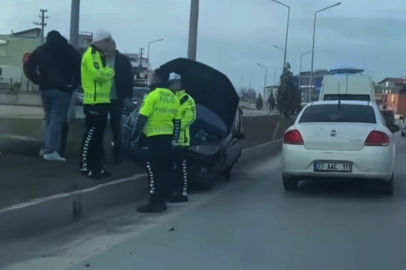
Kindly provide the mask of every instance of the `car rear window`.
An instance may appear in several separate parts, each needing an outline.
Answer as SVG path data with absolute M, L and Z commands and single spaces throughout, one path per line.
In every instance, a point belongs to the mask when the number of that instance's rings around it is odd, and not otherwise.
M 329 100 L 350 100 L 367 101 L 371 101 L 370 99 L 370 95 L 364 95 L 346 94 L 328 94 L 324 95 L 324 100 L 328 101 Z
M 375 112 L 371 106 L 362 105 L 336 104 L 327 104 L 323 105 L 315 105 L 307 107 L 304 111 L 298 123 L 326 122 L 339 122 L 362 123 L 369 123 L 376 124 L 376 119 Z

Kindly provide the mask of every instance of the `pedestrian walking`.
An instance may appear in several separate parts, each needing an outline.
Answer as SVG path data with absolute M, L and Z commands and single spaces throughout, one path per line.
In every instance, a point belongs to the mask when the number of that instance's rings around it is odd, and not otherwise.
M 129 58 L 118 51 L 114 39 L 112 39 L 112 45 L 106 53 L 107 55 L 107 65 L 111 68 L 115 70 L 115 76 L 112 84 L 110 96 L 109 117 L 110 115 L 110 126 L 112 131 L 114 146 L 113 156 L 116 163 L 121 163 L 122 128 L 122 121 L 123 107 L 124 105 L 128 106 L 131 104 L 131 100 L 133 96 L 133 72 L 131 62 Z
M 81 153 L 80 170 L 88 176 L 88 177 L 98 179 L 103 176 L 111 176 L 111 173 L 106 170 L 102 164 L 103 139 L 107 123 L 110 101 L 111 90 L 115 74 L 114 70 L 107 65 L 107 57 L 106 53 L 112 50 L 114 42 L 109 33 L 105 32 L 98 32 L 94 37 L 94 42 L 86 51 L 83 56 L 82 63 L 82 85 L 84 92 L 83 102 L 86 126 L 86 130 L 83 139 Z
M 80 54 L 74 47 L 70 45 L 67 41 L 59 32 L 54 30 L 49 32 L 46 38 L 46 42 L 33 51 L 27 60 L 24 65 L 24 72 L 27 78 L 35 84 L 39 86 L 45 115 L 44 119 L 43 138 L 40 154 L 45 160 L 52 161 L 65 161 L 65 158 L 61 157 L 60 153 L 61 149 L 61 138 L 62 128 L 67 118 L 69 107 L 72 97 L 73 92 L 80 84 L 80 63 L 81 59 Z
M 173 169 L 173 163 L 172 152 L 179 138 L 180 130 L 180 104 L 175 94 L 170 90 L 161 86 L 153 89 L 146 96 L 141 106 L 139 114 L 132 135 L 132 140 L 138 142 L 142 132 L 146 137 L 146 167 L 149 180 L 149 202 L 145 205 L 139 207 L 138 211 L 142 213 L 160 213 L 168 209 L 166 203 L 168 192 L 168 181 Z M 152 85 L 167 84 L 168 80 L 167 75 L 162 75 L 157 69 L 152 79 Z
M 194 99 L 182 89 L 181 76 L 172 72 L 169 79 L 169 89 L 175 92 L 180 104 L 181 128 L 178 144 L 174 151 L 174 172 L 170 186 L 169 203 L 180 203 L 188 201 L 188 178 L 187 157 L 188 149 L 190 145 L 190 127 L 196 119 L 196 108 Z

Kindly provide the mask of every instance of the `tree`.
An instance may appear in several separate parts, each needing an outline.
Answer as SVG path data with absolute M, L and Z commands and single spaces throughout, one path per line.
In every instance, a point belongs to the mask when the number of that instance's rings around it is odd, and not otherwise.
M 268 109 L 271 111 L 275 109 L 276 103 L 276 102 L 273 92 L 271 92 L 269 97 L 267 101 Z
M 256 106 L 257 110 L 261 110 L 263 107 L 263 100 L 261 94 L 259 94 L 256 101 Z
M 256 96 L 256 91 L 254 89 L 242 88 L 240 90 L 240 94 L 241 100 L 247 101 L 251 101 L 255 100 L 257 95 Z
M 287 117 L 289 116 L 289 114 L 297 112 L 300 109 L 301 97 L 300 93 L 294 83 L 292 71 L 291 73 L 290 69 L 291 67 L 289 63 L 287 63 L 280 78 L 280 85 L 277 92 L 277 109 Z

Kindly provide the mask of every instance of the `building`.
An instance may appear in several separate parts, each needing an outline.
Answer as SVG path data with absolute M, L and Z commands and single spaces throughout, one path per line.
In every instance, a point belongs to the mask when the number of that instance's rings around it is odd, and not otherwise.
M 296 76 L 299 87 L 302 93 L 302 98 L 304 102 L 306 102 L 318 100 L 322 86 L 323 79 L 325 75 L 332 75 L 357 74 L 365 72 L 363 69 L 347 68 L 343 68 L 339 69 L 329 69 L 317 70 L 313 72 L 313 84 L 310 88 L 310 77 L 311 71 L 302 72 Z M 313 89 L 312 90 L 309 95 L 309 89 Z M 310 100 L 309 98 L 310 95 Z
M 406 94 L 406 78 L 404 77 L 398 78 L 388 77 L 377 84 L 380 86 L 376 88 L 376 91 L 387 94 L 388 93 L 396 93 L 405 92 Z
M 23 55 L 27 52 L 31 52 L 40 45 L 41 39 L 41 28 L 34 28 L 19 32 L 13 32 L 10 34 L 6 34 L 0 35 L 0 65 L 9 65 L 13 66 L 22 67 L 23 65 Z
M 149 75 L 151 75 L 150 65 L 148 59 L 149 58 L 142 57 L 141 59 L 140 54 L 132 53 L 123 53 L 128 57 L 129 57 L 133 68 L 134 80 L 134 81 L 135 86 L 143 87 L 148 85 L 148 81 Z
M 91 32 L 80 32 L 78 38 L 78 50 L 83 54 L 86 50 L 93 42 L 93 33 Z
M 277 96 L 278 86 L 274 85 L 275 86 L 267 86 L 265 89 L 263 98 L 264 104 L 267 102 L 271 94 L 271 92 L 276 100 Z
M 375 93 L 377 101 L 380 101 L 381 107 L 386 109 L 393 110 L 395 114 L 406 114 L 406 77 L 396 78 L 390 77 L 384 79 L 375 86 Z

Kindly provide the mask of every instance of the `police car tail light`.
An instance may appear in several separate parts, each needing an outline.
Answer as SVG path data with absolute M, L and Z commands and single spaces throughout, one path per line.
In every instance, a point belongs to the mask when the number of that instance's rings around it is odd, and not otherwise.
M 385 133 L 380 131 L 372 131 L 368 136 L 365 142 L 365 146 L 387 146 L 390 144 L 390 140 L 389 136 Z
M 294 129 L 296 130 L 291 130 L 286 132 L 284 136 L 284 144 L 302 145 L 304 144 L 304 142 L 301 134 L 298 130 Z

